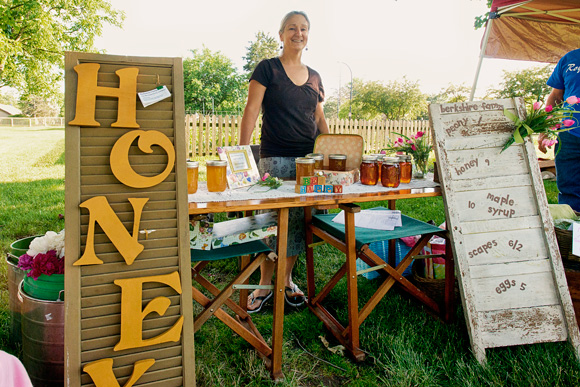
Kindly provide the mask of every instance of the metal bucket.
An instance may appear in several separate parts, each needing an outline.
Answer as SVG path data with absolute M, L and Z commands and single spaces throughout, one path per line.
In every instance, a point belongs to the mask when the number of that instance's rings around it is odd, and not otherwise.
M 64 383 L 64 326 L 65 322 L 64 301 L 48 301 L 32 298 L 23 292 L 21 282 L 18 294 L 22 301 L 21 315 L 22 329 L 22 361 L 35 387 L 44 386 L 57 386 L 62 387 Z
M 18 287 L 24 276 L 25 272 L 17 267 L 18 258 L 11 254 L 7 254 L 6 260 L 8 268 L 7 273 L 9 297 L 10 321 L 10 339 L 13 345 L 20 344 L 21 342 L 21 302 L 18 296 Z

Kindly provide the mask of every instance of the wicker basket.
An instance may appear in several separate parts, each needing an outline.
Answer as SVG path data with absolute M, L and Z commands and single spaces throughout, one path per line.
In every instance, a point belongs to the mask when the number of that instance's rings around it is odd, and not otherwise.
M 568 261 L 576 263 L 580 263 L 580 257 L 572 254 L 572 231 L 568 230 L 561 229 L 555 226 L 555 231 L 560 253 L 563 260 L 565 264 L 567 260 Z
M 444 304 L 445 290 L 445 279 L 429 279 L 419 275 L 418 270 L 418 265 L 415 264 L 416 260 L 412 266 L 412 273 L 411 282 L 415 284 L 418 288 L 424 292 L 431 298 L 440 305 Z M 460 296 L 459 293 L 458 283 L 455 279 L 454 292 L 454 296 L 456 303 Z

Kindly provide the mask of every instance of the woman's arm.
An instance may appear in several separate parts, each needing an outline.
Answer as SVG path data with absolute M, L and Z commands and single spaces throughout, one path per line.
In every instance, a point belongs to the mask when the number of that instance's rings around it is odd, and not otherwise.
M 329 133 L 329 129 L 325 118 L 323 109 L 322 105 L 319 101 L 318 103 L 315 112 L 315 121 L 318 129 L 321 134 L 327 134 Z
M 259 114 L 266 88 L 256 80 L 251 80 L 249 86 L 247 103 L 243 115 L 241 123 L 240 138 L 239 145 L 249 145 L 254 128 Z
M 557 104 L 562 102 L 563 101 L 564 91 L 563 89 L 557 89 L 553 88 L 552 92 L 549 95 L 546 102 L 547 105 L 555 106 Z

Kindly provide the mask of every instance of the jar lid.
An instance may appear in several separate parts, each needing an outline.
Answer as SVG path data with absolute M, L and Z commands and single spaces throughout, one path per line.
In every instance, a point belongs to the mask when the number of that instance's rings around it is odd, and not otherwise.
M 227 161 L 225 160 L 207 160 L 206 162 L 206 166 L 227 166 Z
M 296 163 L 301 164 L 314 164 L 316 159 L 312 158 L 302 157 L 304 158 L 296 158 L 295 161 Z
M 398 164 L 399 162 L 399 158 L 397 157 L 386 157 L 383 159 L 383 163 L 392 164 Z
M 306 155 L 306 158 L 311 158 L 315 160 L 323 160 L 324 158 L 324 154 L 320 153 L 310 153 Z
M 187 160 L 186 163 L 187 163 L 187 167 L 190 168 L 198 168 L 199 166 L 199 162 L 195 161 Z
M 327 157 L 329 157 L 329 159 L 346 160 L 347 158 L 348 157 L 344 154 L 331 154 Z
M 377 160 L 375 156 L 371 155 L 363 155 L 362 158 L 362 162 L 368 163 L 375 162 Z
M 377 161 L 381 161 L 386 157 L 385 154 L 372 154 L 370 155 L 375 157 Z
M 411 156 L 409 155 L 398 155 L 397 157 L 402 161 L 409 161 L 411 160 Z

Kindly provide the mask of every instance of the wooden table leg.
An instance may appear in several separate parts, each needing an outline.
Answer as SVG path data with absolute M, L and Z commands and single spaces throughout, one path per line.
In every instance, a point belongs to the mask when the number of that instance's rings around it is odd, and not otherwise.
M 287 261 L 287 246 L 288 224 L 288 208 L 281 208 L 278 212 L 277 252 L 278 256 L 276 268 L 275 282 L 273 292 L 274 303 L 273 318 L 272 345 L 272 360 L 271 375 L 274 380 L 284 377 L 281 370 L 282 360 L 283 327 L 284 311 L 284 302 L 285 276 Z
M 313 233 L 309 229 L 310 225 L 312 221 L 312 207 L 305 207 L 304 210 L 305 225 L 306 237 L 305 235 L 306 243 L 306 259 L 307 281 L 307 299 L 309 302 L 314 299 L 315 295 L 314 266 L 313 257 L 313 248 L 310 246 L 313 242 Z
M 345 231 L 347 278 L 347 290 L 348 318 L 349 322 L 348 331 L 348 338 L 350 342 L 353 354 L 356 360 L 360 361 L 364 359 L 365 355 L 360 349 L 360 342 L 359 338 L 360 324 L 358 302 L 358 290 L 356 268 L 356 261 L 357 257 L 356 253 L 355 224 L 355 213 L 360 211 L 360 207 L 354 206 L 341 205 L 345 215 Z

